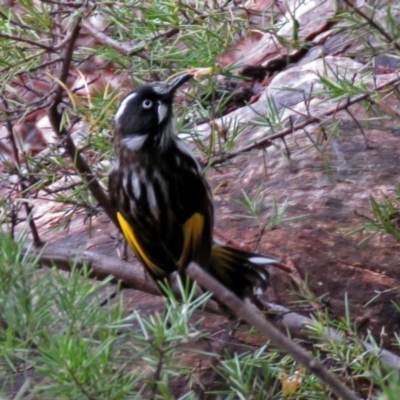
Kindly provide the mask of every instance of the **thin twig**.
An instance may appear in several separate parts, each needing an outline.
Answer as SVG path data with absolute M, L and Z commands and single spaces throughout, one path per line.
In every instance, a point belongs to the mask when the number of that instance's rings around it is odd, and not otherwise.
M 69 36 L 69 40 L 66 45 L 61 57 L 63 60 L 59 77 L 60 82 L 66 84 L 68 76 L 73 54 L 74 47 L 80 31 L 81 27 L 80 25 L 82 17 L 80 15 L 75 22 L 74 26 Z M 50 108 L 57 108 L 61 101 L 64 91 L 63 85 L 58 85 L 57 88 L 56 93 L 53 99 L 53 104 Z
M 400 78 L 398 75 L 397 77 L 386 83 L 376 87 L 373 93 L 365 93 L 361 95 L 355 96 L 340 106 L 338 105 L 330 109 L 323 114 L 311 117 L 301 122 L 283 130 L 280 132 L 260 139 L 234 152 L 225 155 L 212 161 L 209 165 L 214 166 L 223 163 L 238 156 L 248 152 L 254 149 L 270 147 L 273 143 L 273 141 L 294 133 L 295 131 L 303 129 L 309 125 L 323 121 L 324 117 L 329 117 L 340 111 L 345 110 L 350 106 L 364 100 L 370 99 L 370 96 L 375 96 L 377 91 L 389 88 L 391 86 L 400 83 Z
M 400 46 L 395 40 L 395 39 L 390 36 L 388 32 L 384 29 L 377 23 L 357 7 L 349 0 L 344 0 L 344 1 L 353 11 L 364 19 L 367 23 L 366 25 L 372 27 L 377 31 L 385 38 L 388 43 L 393 44 L 396 50 L 400 50 Z
M 360 122 L 359 121 L 353 114 L 350 110 L 351 109 L 347 108 L 346 111 L 349 116 L 350 116 L 353 121 L 357 126 L 364 138 L 366 148 L 370 147 L 369 146 L 368 143 L 368 139 L 364 130 Z
M 26 62 L 33 60 L 38 59 L 45 55 L 47 52 L 48 51 L 44 51 L 40 53 L 38 53 L 32 54 L 32 55 L 25 58 L 24 59 L 23 61 Z M 16 63 L 18 64 L 8 64 L 6 68 L 0 69 L 0 74 L 4 74 L 6 72 L 11 70 L 17 66 L 21 65 L 21 61 L 20 60 Z M 15 74 L 18 75 L 30 71 L 24 69 L 24 71 L 20 71 L 22 72 Z
M 265 305 L 269 312 L 273 312 L 278 316 L 277 321 L 278 326 L 282 327 L 285 331 L 289 330 L 294 337 L 300 337 L 309 340 L 309 336 L 305 328 L 315 325 L 315 320 L 300 314 L 293 312 L 289 309 L 280 305 L 268 302 L 263 305 Z M 397 355 L 387 350 L 374 346 L 369 343 L 360 340 L 361 345 L 368 351 L 377 356 L 388 366 L 395 369 L 400 370 L 400 357 Z M 333 328 L 326 328 L 325 326 L 324 331 L 327 337 L 340 341 L 344 339 L 342 333 Z
M 19 185 L 21 192 L 23 198 L 26 198 L 28 193 L 28 188 L 25 184 L 21 172 L 21 165 L 20 161 L 18 148 L 15 139 L 14 133 L 13 126 L 9 118 L 8 112 L 8 103 L 6 99 L 3 99 L 4 108 L 7 117 L 6 122 L 6 127 L 8 131 L 8 138 L 11 144 L 13 155 L 15 162 L 16 167 L 15 171 L 18 176 L 19 181 Z M 43 245 L 42 239 L 41 241 L 36 225 L 34 221 L 33 212 L 33 207 L 30 202 L 24 200 L 23 204 L 27 215 L 28 222 L 33 239 L 33 243 L 37 248 Z
M 104 33 L 99 31 L 92 25 L 88 21 L 83 21 L 81 24 L 83 28 L 87 30 L 88 33 L 100 43 L 110 47 L 127 56 L 138 55 L 142 57 L 147 58 L 148 54 L 144 51 L 145 43 L 140 43 L 136 45 L 132 46 L 122 42 L 122 43 L 118 41 L 113 39 Z
M 22 71 L 20 74 L 24 74 L 29 72 L 33 72 L 39 70 L 56 63 L 62 61 L 62 58 L 57 57 L 57 58 L 44 62 L 34 67 L 32 67 L 27 70 Z
M 55 133 L 64 140 L 66 150 L 71 157 L 75 168 L 85 181 L 90 191 L 109 217 L 118 228 L 119 225 L 114 212 L 111 207 L 109 199 L 87 162 L 78 150 L 71 136 L 62 125 L 62 116 L 58 109 L 59 105 L 62 101 L 64 90 L 63 85 L 58 85 L 50 106 L 48 110 L 48 114 L 50 122 Z M 78 37 L 80 31 L 81 17 L 78 17 L 72 30 L 69 36 L 70 40 L 66 45 L 65 49 L 62 54 L 63 62 L 59 76 L 60 83 L 66 84 L 71 63 L 75 43 Z
M 177 34 L 182 30 L 178 27 L 175 27 L 162 32 L 150 37 L 147 41 L 143 41 L 134 45 L 130 45 L 126 43 L 120 42 L 115 40 L 109 36 L 102 32 L 97 30 L 94 26 L 87 21 L 83 21 L 81 25 L 85 28 L 90 35 L 102 44 L 110 47 L 125 55 L 130 56 L 136 55 L 142 58 L 147 59 L 151 58 L 149 53 L 145 49 L 149 44 L 149 43 L 161 38 L 170 38 Z M 198 21 L 207 18 L 208 14 L 201 14 L 192 20 L 187 21 L 186 25 L 193 25 Z
M 358 396 L 344 385 L 318 361 L 300 346 L 289 339 L 276 328 L 251 306 L 243 301 L 212 277 L 203 269 L 196 264 L 192 262 L 186 270 L 187 275 L 198 282 L 201 287 L 209 291 L 223 304 L 235 313 L 236 316 L 250 325 L 255 327 L 262 333 L 277 347 L 288 354 L 295 360 L 309 371 L 314 374 L 323 382 L 332 389 L 333 392 L 344 400 L 361 400 Z
M 34 47 L 38 47 L 42 49 L 50 52 L 52 49 L 52 47 L 43 44 L 38 41 L 31 40 L 27 38 L 15 36 L 16 35 L 10 35 L 3 33 L 0 32 L 0 37 L 6 39 L 8 39 L 14 41 L 26 43 L 33 45 Z

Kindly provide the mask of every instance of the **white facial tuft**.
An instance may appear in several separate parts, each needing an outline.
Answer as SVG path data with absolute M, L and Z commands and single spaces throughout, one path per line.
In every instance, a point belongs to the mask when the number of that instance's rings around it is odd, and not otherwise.
M 137 93 L 131 93 L 133 94 L 128 95 L 121 103 L 114 118 L 116 123 L 119 119 L 123 114 L 128 103 L 135 97 L 136 97 Z
M 168 110 L 168 108 L 165 104 L 160 101 L 158 101 L 158 110 L 157 108 L 158 114 L 158 123 L 161 124 L 164 120 L 167 114 Z

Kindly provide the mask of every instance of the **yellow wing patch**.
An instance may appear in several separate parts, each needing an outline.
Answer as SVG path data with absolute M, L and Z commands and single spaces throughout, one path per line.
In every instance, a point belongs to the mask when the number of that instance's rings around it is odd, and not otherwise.
M 195 213 L 184 223 L 183 228 L 184 240 L 182 253 L 180 259 L 179 257 L 178 266 L 179 270 L 185 268 L 190 256 L 191 259 L 200 245 L 204 227 L 204 216 L 198 213 Z
M 162 269 L 158 268 L 157 266 L 152 263 L 143 250 L 140 246 L 135 236 L 132 228 L 120 212 L 117 212 L 117 217 L 123 234 L 128 243 L 135 253 L 136 255 L 147 268 L 152 272 L 157 275 L 161 275 L 161 276 L 165 275 Z

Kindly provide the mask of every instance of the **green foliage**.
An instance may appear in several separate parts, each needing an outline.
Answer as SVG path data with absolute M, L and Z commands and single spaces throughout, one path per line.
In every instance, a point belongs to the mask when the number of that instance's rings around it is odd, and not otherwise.
M 145 317 L 136 312 L 128 314 L 124 310 L 121 296 L 102 307 L 99 300 L 99 293 L 107 286 L 109 278 L 95 285 L 88 277 L 90 269 L 73 266 L 68 274 L 55 269 L 43 270 L 37 268 L 37 260 L 27 255 L 22 236 L 14 242 L 6 232 L 0 231 L 0 307 L 2 311 L 0 322 L 0 376 L 7 377 L 3 382 L 3 391 L 12 384 L 13 375 L 20 371 L 34 370 L 33 376 L 26 376 L 34 398 L 48 399 L 61 398 L 86 399 L 110 399 L 143 398 L 143 393 L 154 393 L 155 398 L 170 398 L 170 379 L 174 376 L 187 373 L 187 367 L 177 367 L 178 350 L 189 348 L 189 344 L 204 336 L 198 326 L 199 321 L 193 323 L 193 312 L 204 305 L 210 295 L 194 296 L 195 286 L 190 289 L 181 286 L 182 296 L 180 302 L 171 295 L 164 313 Z
M 359 214 L 366 222 L 364 223 L 358 228 L 352 232 L 362 231 L 373 232 L 363 239 L 361 243 L 367 241 L 377 234 L 381 233 L 386 233 L 394 237 L 398 242 L 400 239 L 400 185 L 396 189 L 394 196 L 389 196 L 383 195 L 379 201 L 374 196 L 370 196 L 370 201 L 372 218 L 364 215 Z
M 301 215 L 294 217 L 285 217 L 289 202 L 289 198 L 286 198 L 280 205 L 273 195 L 272 200 L 271 208 L 266 216 L 263 215 L 265 210 L 266 198 L 267 197 L 266 193 L 262 191 L 262 185 L 259 185 L 254 194 L 250 195 L 246 191 L 242 189 L 242 199 L 234 201 L 241 206 L 245 210 L 245 214 L 237 214 L 236 217 L 253 219 L 262 233 L 265 229 L 269 229 L 281 223 L 292 221 L 303 218 L 305 215 Z
M 372 211 L 373 214 L 376 219 L 376 223 L 370 225 L 378 231 L 385 232 L 390 234 L 398 240 L 400 240 L 400 229 L 399 221 L 400 217 L 399 204 L 400 197 L 396 196 L 393 200 L 386 196 L 380 202 L 376 200 L 371 196 L 370 199 Z
M 216 369 L 228 386 L 228 389 L 213 392 L 213 394 L 225 395 L 224 399 L 263 399 L 271 397 L 279 391 L 279 385 L 276 378 L 276 373 L 277 369 L 273 366 L 278 360 L 278 356 L 276 352 L 267 350 L 267 346 L 261 346 L 257 351 L 240 354 L 227 354 L 225 359 L 221 360 L 220 364 Z

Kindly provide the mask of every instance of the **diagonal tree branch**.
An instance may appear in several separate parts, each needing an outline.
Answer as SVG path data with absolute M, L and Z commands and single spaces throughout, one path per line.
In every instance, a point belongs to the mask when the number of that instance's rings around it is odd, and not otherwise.
M 372 18 L 371 18 L 360 9 L 360 6 L 356 5 L 352 2 L 349 0 L 344 0 L 344 1 L 352 10 L 366 21 L 370 27 L 374 28 L 386 41 L 388 43 L 392 45 L 393 45 L 396 50 L 400 50 L 400 46 L 393 37 Z
M 364 100 L 367 100 L 376 95 L 376 92 L 388 89 L 392 86 L 399 85 L 400 83 L 400 76 L 397 77 L 375 88 L 370 93 L 366 93 L 349 98 L 348 100 L 341 105 L 336 106 L 330 109 L 323 114 L 309 117 L 305 120 L 294 125 L 292 125 L 278 133 L 262 138 L 248 145 L 243 147 L 236 151 L 215 159 L 211 164 L 213 166 L 220 164 L 255 149 L 266 148 L 272 146 L 274 140 L 283 138 L 314 123 L 321 123 L 328 117 L 334 116 L 337 112 L 345 110 L 352 105 L 360 102 Z
M 67 43 L 62 55 L 63 62 L 59 76 L 59 80 L 61 84 L 58 84 L 52 103 L 48 111 L 49 119 L 53 129 L 58 136 L 64 140 L 65 146 L 67 151 L 73 160 L 74 166 L 86 183 L 90 191 L 109 217 L 118 228 L 119 226 L 116 216 L 111 207 L 109 199 L 87 162 L 76 147 L 74 142 L 70 135 L 62 125 L 62 113 L 57 109 L 62 101 L 65 85 L 67 81 L 75 44 L 81 28 L 81 17 L 78 17 L 69 36 L 70 39 Z
M 84 29 L 94 38 L 99 42 L 114 49 L 123 54 L 128 56 L 137 55 L 146 58 L 148 56 L 144 49 L 145 49 L 145 43 L 140 43 L 133 46 L 129 46 L 128 44 L 119 42 L 113 39 L 104 33 L 98 30 L 91 24 L 87 21 L 83 21 L 81 24 Z
M 24 37 L 19 37 L 14 35 L 10 35 L 0 32 L 0 38 L 7 39 L 13 41 L 17 41 L 30 44 L 35 47 L 37 48 L 41 48 L 42 49 L 50 52 L 53 48 L 50 46 L 45 45 L 37 41 L 34 41 Z
M 91 269 L 91 278 L 99 280 L 103 280 L 107 277 L 112 276 L 125 286 L 151 294 L 156 295 L 162 295 L 153 280 L 147 277 L 142 267 L 137 263 L 127 262 L 115 257 L 111 257 L 90 251 L 77 252 L 76 250 L 72 250 L 61 248 L 57 243 L 47 243 L 44 248 L 39 250 L 25 243 L 25 251 L 34 256 L 39 258 L 41 264 L 50 267 L 56 267 L 61 270 L 70 271 L 72 265 L 76 265 L 81 268 L 86 263 Z M 284 332 L 290 331 L 293 336 L 303 338 L 310 339 L 305 330 L 306 327 L 313 324 L 313 320 L 290 310 L 283 306 L 263 301 L 260 299 L 266 309 L 274 314 L 277 326 L 281 328 Z M 387 350 L 377 348 L 366 342 L 361 342 L 365 349 L 378 355 L 387 366 L 400 370 L 400 357 Z M 214 301 L 209 301 L 206 305 L 206 311 L 217 314 L 221 314 L 221 311 Z M 335 329 L 329 328 L 325 328 L 327 336 L 340 341 L 340 337 Z
M 8 138 L 11 144 L 13 155 L 16 165 L 15 170 L 18 176 L 19 184 L 20 188 L 23 198 L 26 198 L 28 194 L 27 191 L 27 185 L 25 184 L 23 176 L 21 172 L 21 164 L 19 154 L 19 152 L 15 138 L 13 126 L 10 120 L 8 110 L 8 103 L 6 99 L 3 99 L 4 108 L 7 120 L 5 124 L 8 132 Z M 23 202 L 25 209 L 30 230 L 33 238 L 34 244 L 37 248 L 43 245 L 43 241 L 41 239 L 34 220 L 33 215 L 33 206 L 27 201 Z
M 186 270 L 187 275 L 198 282 L 201 287 L 209 291 L 223 304 L 235 313 L 236 316 L 250 325 L 255 327 L 262 333 L 277 347 L 288 354 L 295 360 L 309 371 L 314 374 L 323 382 L 332 389 L 335 394 L 344 400 L 361 400 L 356 394 L 346 387 L 318 361 L 300 346 L 289 339 L 276 328 L 251 306 L 240 299 L 195 263 L 191 263 Z

